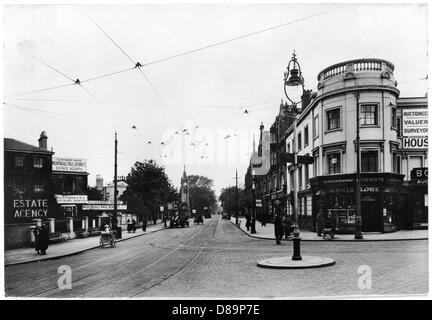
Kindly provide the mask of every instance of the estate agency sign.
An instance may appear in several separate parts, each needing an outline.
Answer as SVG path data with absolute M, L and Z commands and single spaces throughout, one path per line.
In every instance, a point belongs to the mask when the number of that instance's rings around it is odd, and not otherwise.
M 416 108 L 412 109 L 404 109 L 402 112 L 402 119 L 403 123 L 402 134 L 403 137 L 402 142 L 402 148 L 407 149 L 411 149 L 428 148 L 428 110 L 420 108 Z
M 47 217 L 49 207 L 47 199 L 28 199 L 26 200 L 13 200 L 14 218 L 42 218 Z
M 63 158 L 58 158 L 54 157 L 52 159 L 52 171 L 73 172 L 86 172 L 86 159 Z

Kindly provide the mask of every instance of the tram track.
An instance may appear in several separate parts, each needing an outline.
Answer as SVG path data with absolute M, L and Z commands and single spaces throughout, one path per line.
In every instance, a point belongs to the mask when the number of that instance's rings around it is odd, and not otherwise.
M 210 223 L 201 228 L 200 228 L 190 237 L 161 258 L 143 268 L 140 269 L 117 280 L 123 281 L 129 278 L 133 277 L 137 274 L 146 270 L 160 263 L 167 258 L 183 247 L 187 243 L 193 240 L 196 236 L 209 227 Z M 139 254 L 135 254 L 131 257 L 123 259 L 121 263 L 117 263 L 114 265 L 115 269 L 113 271 L 120 269 L 121 265 L 125 263 L 132 263 L 131 259 L 136 260 L 140 258 L 143 255 L 152 250 L 149 247 L 146 251 Z M 78 285 L 84 281 L 100 275 L 100 272 L 96 272 L 85 276 L 73 281 L 73 285 Z M 33 297 L 37 297 L 48 293 L 53 292 L 60 289 L 57 287 L 53 287 L 43 290 L 28 296 Z M 104 286 L 104 283 L 108 284 L 112 283 L 113 279 L 108 279 L 101 283 L 101 282 L 98 283 L 99 287 L 93 290 L 87 291 L 83 295 L 88 295 Z M 189 231 L 186 229 L 182 229 L 182 232 L 167 240 L 171 241 L 174 239 L 183 235 Z M 86 265 L 78 267 L 78 268 L 82 269 L 87 266 L 94 265 L 94 263 L 90 263 Z M 108 256 L 107 258 L 99 259 L 102 260 L 112 260 L 112 256 Z M 157 240 L 160 241 L 166 241 L 165 239 L 163 240 Z M 58 275 L 53 278 L 57 279 Z M 152 243 L 157 241 L 155 239 Z

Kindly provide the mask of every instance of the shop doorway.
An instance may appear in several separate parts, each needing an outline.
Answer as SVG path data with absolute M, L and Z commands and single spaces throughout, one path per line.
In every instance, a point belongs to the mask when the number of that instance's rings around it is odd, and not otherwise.
M 370 196 L 366 196 L 361 200 L 362 223 L 362 231 L 367 232 L 378 232 L 382 231 L 381 224 L 381 216 L 379 210 L 378 202 L 376 198 Z

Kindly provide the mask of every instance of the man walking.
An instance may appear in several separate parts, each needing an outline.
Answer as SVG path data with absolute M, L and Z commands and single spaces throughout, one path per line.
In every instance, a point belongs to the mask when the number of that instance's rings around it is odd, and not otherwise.
M 283 230 L 282 218 L 280 214 L 278 213 L 277 213 L 274 219 L 275 236 L 276 240 L 276 244 L 281 244 L 281 240 L 283 236 L 284 231 Z

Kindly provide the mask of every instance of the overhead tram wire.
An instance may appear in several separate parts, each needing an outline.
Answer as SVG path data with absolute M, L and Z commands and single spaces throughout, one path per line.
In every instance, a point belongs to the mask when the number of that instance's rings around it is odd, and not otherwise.
M 249 37 L 255 35 L 276 29 L 281 28 L 285 26 L 299 22 L 332 12 L 337 10 L 338 9 L 331 10 L 318 13 L 310 16 L 304 17 L 291 21 L 281 24 L 263 29 L 243 35 L 219 42 L 202 47 L 171 56 L 146 63 L 142 65 L 143 67 L 155 64 L 169 60 L 196 52 L 214 47 L 231 42 Z
M 115 42 L 113 38 L 112 38 L 104 31 L 102 27 L 97 24 L 88 14 L 86 14 L 87 16 L 93 23 L 121 52 L 135 65 L 133 69 L 138 69 L 148 83 L 152 89 L 163 103 L 166 104 L 165 100 L 163 98 L 147 76 L 144 73 L 141 68 L 143 66 L 138 62 L 133 61 L 131 57 L 127 54 L 125 50 L 124 50 Z
M 178 54 L 164 58 L 152 61 L 140 66 L 143 67 L 155 64 L 169 60 L 189 54 L 231 42 L 251 36 L 257 34 L 286 26 L 292 24 L 318 16 L 330 13 L 335 11 L 339 9 L 325 11 L 324 12 L 301 18 L 285 23 L 275 26 L 264 29 L 251 33 L 230 39 L 206 46 L 191 50 Z M 112 76 L 121 73 L 128 71 L 134 70 L 136 66 L 132 67 L 94 77 L 92 78 L 81 80 L 81 84 L 83 83 L 92 81 Z M 74 85 L 74 84 L 69 84 L 46 88 L 31 91 L 23 92 L 11 95 L 11 96 L 15 96 L 41 92 L 45 91 Z M 126 54 L 126 55 L 131 62 L 133 60 Z

